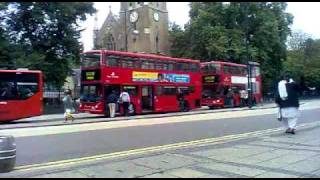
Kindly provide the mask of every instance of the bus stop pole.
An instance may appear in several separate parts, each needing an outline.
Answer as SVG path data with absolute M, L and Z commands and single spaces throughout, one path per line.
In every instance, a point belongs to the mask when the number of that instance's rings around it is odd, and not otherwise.
M 252 83 L 251 72 L 251 66 L 249 62 L 248 62 L 247 66 L 248 68 L 248 106 L 251 110 L 252 106 L 252 85 L 251 81 Z

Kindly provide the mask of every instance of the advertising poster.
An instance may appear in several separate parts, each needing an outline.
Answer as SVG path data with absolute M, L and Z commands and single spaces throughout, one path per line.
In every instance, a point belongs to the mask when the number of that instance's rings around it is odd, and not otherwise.
M 158 73 L 150 72 L 141 72 L 133 71 L 133 81 L 136 82 L 157 82 L 158 80 Z
M 185 74 L 168 74 L 164 73 L 148 72 L 140 72 L 134 71 L 133 74 L 133 81 L 136 82 L 162 82 L 181 83 L 190 83 L 190 76 Z

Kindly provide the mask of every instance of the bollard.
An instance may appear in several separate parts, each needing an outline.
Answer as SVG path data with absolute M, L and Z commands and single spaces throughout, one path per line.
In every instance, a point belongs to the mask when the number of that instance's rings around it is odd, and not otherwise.
M 0 173 L 2 173 L 9 172 L 13 170 L 16 163 L 16 145 L 15 140 L 13 136 L 0 136 Z

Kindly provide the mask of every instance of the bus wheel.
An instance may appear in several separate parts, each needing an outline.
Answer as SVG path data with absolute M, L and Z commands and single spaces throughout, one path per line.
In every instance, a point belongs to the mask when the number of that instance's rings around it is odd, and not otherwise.
M 210 109 L 212 110 L 216 108 L 213 106 L 209 106 L 209 110 Z

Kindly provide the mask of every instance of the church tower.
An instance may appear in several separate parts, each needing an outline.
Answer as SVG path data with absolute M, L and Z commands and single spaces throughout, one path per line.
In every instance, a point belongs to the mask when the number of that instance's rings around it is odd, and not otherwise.
M 97 14 L 95 14 L 94 22 L 93 37 L 93 46 L 94 44 L 93 49 L 97 49 L 98 39 L 99 30 L 98 25 L 98 21 Z
M 166 2 L 121 2 L 120 17 L 120 24 L 123 35 L 121 39 L 123 41 L 122 46 L 121 50 L 132 52 L 140 52 L 158 54 L 169 55 L 168 15 L 167 7 L 166 6 Z

